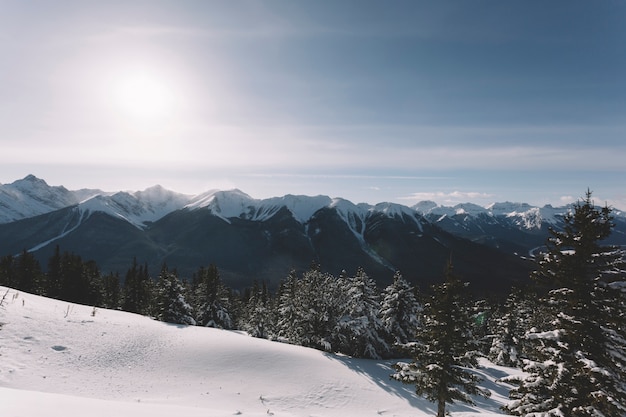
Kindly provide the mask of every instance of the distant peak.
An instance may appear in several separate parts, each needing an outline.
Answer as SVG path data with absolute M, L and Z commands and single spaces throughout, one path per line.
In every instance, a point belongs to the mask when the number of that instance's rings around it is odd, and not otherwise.
M 41 184 L 47 184 L 45 181 L 45 180 L 39 178 L 32 174 L 29 174 L 21 180 L 15 181 L 18 182 L 25 182 Z

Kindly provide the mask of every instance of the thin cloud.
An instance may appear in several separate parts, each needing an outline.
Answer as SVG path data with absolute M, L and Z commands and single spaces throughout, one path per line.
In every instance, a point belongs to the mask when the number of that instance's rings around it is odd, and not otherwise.
M 438 201 L 455 202 L 471 200 L 488 199 L 493 197 L 493 194 L 477 192 L 464 192 L 460 191 L 446 192 L 438 191 L 440 192 L 417 192 L 410 195 L 409 196 L 399 197 L 400 200 L 421 201 L 429 200 Z

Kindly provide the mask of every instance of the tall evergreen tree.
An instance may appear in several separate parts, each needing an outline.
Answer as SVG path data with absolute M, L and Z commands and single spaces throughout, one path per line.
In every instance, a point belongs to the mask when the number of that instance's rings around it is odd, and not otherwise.
M 110 273 L 102 277 L 102 302 L 101 306 L 105 308 L 113 309 L 117 309 L 120 305 L 121 299 L 121 295 L 120 278 L 118 273 Z
M 155 317 L 161 321 L 177 324 L 192 325 L 196 324 L 192 308 L 186 300 L 184 287 L 174 272 L 170 272 L 164 264 L 162 269 L 156 286 L 155 305 Z
M 393 283 L 386 287 L 382 294 L 382 298 L 380 310 L 380 319 L 389 338 L 388 342 L 392 345 L 403 345 L 415 340 L 417 331 L 420 325 L 420 316 L 422 311 L 422 307 L 418 302 L 415 294 L 415 290 L 402 276 L 398 270 L 394 275 L 393 279 Z
M 244 314 L 241 320 L 240 328 L 254 337 L 263 338 L 271 338 L 275 332 L 275 325 L 273 301 L 264 281 L 260 287 L 256 279 L 244 308 Z
M 142 314 L 149 314 L 151 310 L 152 296 L 152 282 L 148 273 L 147 266 L 142 267 L 138 266 L 136 258 L 134 258 L 132 265 L 128 270 L 125 276 L 123 291 L 124 296 L 122 306 L 123 310 L 130 312 Z
M 424 307 L 424 322 L 418 333 L 417 342 L 408 346 L 414 359 L 411 363 L 400 362 L 395 365 L 396 373 L 391 377 L 405 383 L 415 385 L 417 395 L 423 395 L 430 401 L 437 403 L 437 417 L 444 417 L 446 413 L 446 404 L 458 401 L 473 404 L 472 395 L 488 396 L 489 392 L 478 387 L 479 378 L 465 368 L 478 366 L 476 347 L 471 331 L 473 319 L 463 298 L 466 285 L 453 275 L 451 261 L 447 266 L 445 282 L 433 288 L 434 293 Z
M 25 250 L 23 250 L 21 254 L 15 258 L 14 277 L 16 288 L 26 292 L 36 293 L 38 294 L 43 293 L 44 283 L 43 285 L 44 276 L 41 270 L 41 266 L 32 253 Z
M 196 320 L 198 325 L 202 326 L 226 329 L 232 329 L 234 325 L 230 311 L 230 299 L 228 291 L 221 281 L 218 269 L 214 264 L 210 264 L 208 268 L 201 267 L 194 276 L 193 291 L 195 310 L 196 308 Z
M 55 250 L 48 262 L 46 277 L 45 293 L 48 297 L 55 298 L 59 298 L 62 292 L 63 278 L 63 270 L 62 259 L 59 245 L 55 245 Z
M 15 257 L 11 255 L 7 255 L 0 258 L 0 285 L 3 285 L 9 287 L 17 288 L 17 282 L 15 274 Z
M 589 190 L 583 202 L 579 201 L 564 219 L 565 225 L 563 231 L 552 230 L 547 243 L 547 253 L 538 259 L 538 268 L 534 275 L 537 282 L 556 286 L 544 301 L 555 313 L 547 328 L 531 330 L 526 336 L 533 346 L 532 357 L 525 361 L 524 369 L 528 374 L 511 393 L 512 402 L 505 407 L 513 414 L 524 416 L 626 416 L 626 350 L 624 321 L 618 322 L 614 319 L 624 315 L 624 299 L 620 289 L 624 279 L 622 252 L 614 247 L 601 245 L 610 234 L 613 226 L 610 207 L 595 208 Z
M 360 267 L 354 277 L 339 280 L 339 289 L 344 294 L 339 317 L 333 330 L 333 350 L 342 352 L 355 357 L 380 358 L 387 355 L 390 349 L 386 341 L 385 328 L 378 316 L 380 305 L 378 290 L 374 281 Z
M 292 343 L 296 343 L 303 331 L 300 327 L 303 324 L 301 318 L 303 313 L 300 308 L 300 283 L 295 271 L 291 271 L 286 279 L 282 282 L 278 291 L 277 310 L 276 337 L 279 339 L 288 341 Z

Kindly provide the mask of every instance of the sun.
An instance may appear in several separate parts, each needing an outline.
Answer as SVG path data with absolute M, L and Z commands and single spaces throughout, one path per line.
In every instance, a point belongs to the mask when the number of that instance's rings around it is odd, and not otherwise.
M 114 104 L 121 115 L 132 123 L 140 124 L 157 122 L 171 117 L 175 107 L 175 98 L 171 89 L 164 80 L 150 73 L 136 73 L 129 74 L 116 81 L 112 87 L 112 96 Z

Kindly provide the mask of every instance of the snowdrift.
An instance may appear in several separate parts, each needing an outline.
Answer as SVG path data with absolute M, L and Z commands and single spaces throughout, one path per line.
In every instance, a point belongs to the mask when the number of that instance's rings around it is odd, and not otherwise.
M 393 362 L 349 358 L 291 345 L 252 338 L 242 333 L 206 328 L 171 325 L 133 314 L 78 305 L 45 298 L 0 287 L 0 298 L 6 294 L 0 313 L 0 415 L 8 417 L 45 415 L 49 417 L 62 416 L 225 416 L 232 415 L 255 416 L 431 416 L 435 414 L 435 405 L 415 396 L 413 387 L 389 379 Z M 490 399 L 476 399 L 477 406 L 455 405 L 450 408 L 454 417 L 502 415 L 498 408 L 507 400 L 509 386 L 497 380 L 518 371 L 493 365 L 485 361 L 484 368 L 477 370 L 485 379 L 483 386 L 493 391 Z

